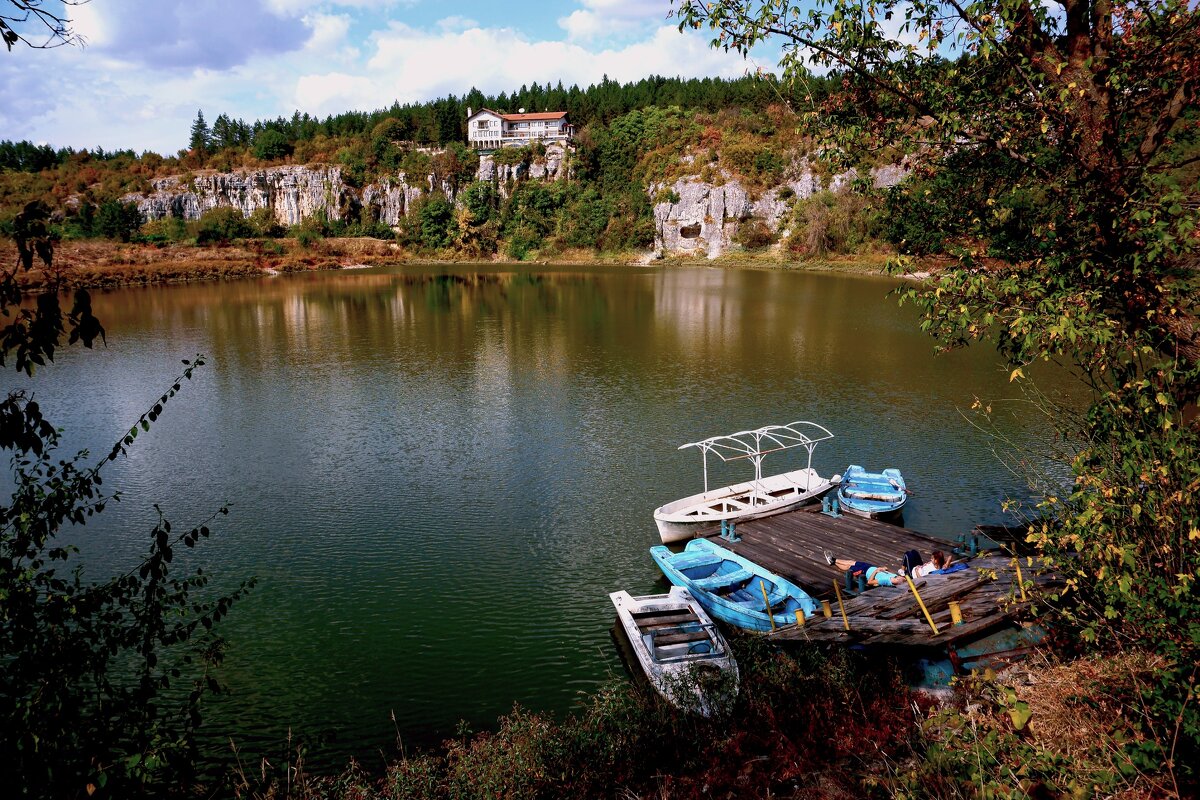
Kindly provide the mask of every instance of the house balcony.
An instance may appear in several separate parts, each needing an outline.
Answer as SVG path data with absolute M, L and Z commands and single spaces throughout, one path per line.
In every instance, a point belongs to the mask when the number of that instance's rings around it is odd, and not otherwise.
M 493 131 L 471 131 L 469 144 L 476 149 L 485 150 L 498 149 L 502 147 L 517 147 L 526 145 L 536 141 L 546 142 L 551 141 L 569 141 L 574 136 L 574 126 L 567 126 L 563 128 L 522 130 L 501 132 Z

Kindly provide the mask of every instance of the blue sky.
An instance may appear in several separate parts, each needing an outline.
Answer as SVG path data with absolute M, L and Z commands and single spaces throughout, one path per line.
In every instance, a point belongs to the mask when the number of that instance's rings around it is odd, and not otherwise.
M 88 46 L 39 52 L 23 48 L 0 54 L 0 139 L 26 139 L 61 146 L 147 149 L 170 155 L 186 144 L 190 124 L 199 108 L 210 121 L 222 112 L 250 120 L 304 111 L 319 116 L 354 109 L 366 110 L 464 92 L 475 86 L 485 91 L 511 90 L 531 81 L 591 84 L 605 75 L 625 82 L 650 74 L 733 77 L 775 64 L 769 56 L 751 61 L 708 48 L 709 35 L 677 32 L 670 0 L 543 0 L 538 3 L 424 0 L 94 0 L 69 12 Z

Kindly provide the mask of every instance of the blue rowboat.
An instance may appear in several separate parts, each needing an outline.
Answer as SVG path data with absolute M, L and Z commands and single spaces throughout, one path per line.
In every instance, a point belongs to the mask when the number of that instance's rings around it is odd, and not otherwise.
M 837 493 L 837 498 L 842 510 L 848 513 L 871 518 L 879 518 L 899 513 L 907 500 L 907 491 L 904 479 L 899 470 L 890 468 L 880 473 L 868 472 L 860 465 L 850 465 L 843 474 Z
M 693 539 L 681 553 L 673 553 L 665 546 L 651 547 L 650 553 L 670 583 L 689 589 L 692 595 L 712 617 L 737 627 L 758 631 L 770 631 L 773 617 L 775 627 L 796 624 L 796 611 L 803 610 L 806 616 L 812 616 L 817 608 L 816 602 L 798 586 L 754 563 L 706 539 Z

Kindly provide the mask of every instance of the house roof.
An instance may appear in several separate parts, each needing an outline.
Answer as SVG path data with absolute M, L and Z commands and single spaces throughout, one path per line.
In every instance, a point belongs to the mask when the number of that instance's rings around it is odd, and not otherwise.
M 511 114 L 501 114 L 502 119 L 509 121 L 527 121 L 554 120 L 562 118 L 566 116 L 567 112 L 562 111 L 556 112 L 525 113 Z
M 487 108 L 480 108 L 468 116 L 468 121 L 479 115 L 484 113 L 488 113 L 498 117 L 502 117 L 505 116 L 500 113 Z

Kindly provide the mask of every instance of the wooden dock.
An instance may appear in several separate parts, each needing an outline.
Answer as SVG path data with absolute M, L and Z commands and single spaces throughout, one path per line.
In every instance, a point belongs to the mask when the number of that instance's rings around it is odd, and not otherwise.
M 939 631 L 936 636 L 908 587 L 872 587 L 856 595 L 845 592 L 844 573 L 826 563 L 822 551 L 829 550 L 838 558 L 867 561 L 894 572 L 906 551 L 916 549 L 926 558 L 935 548 L 949 553 L 955 543 L 888 523 L 846 515 L 834 519 L 814 507 L 738 524 L 735 531 L 741 540 L 731 545 L 715 532 L 708 535 L 717 543 L 794 582 L 818 600 L 830 600 L 831 616 L 809 618 L 804 625 L 788 625 L 769 635 L 777 640 L 897 645 L 941 648 L 975 637 L 1019 617 L 1029 605 L 1029 594 L 1061 584 L 1058 576 L 1044 572 L 1022 558 L 1022 579 L 1026 582 L 1027 599 L 1022 601 L 1014 557 L 985 552 L 968 562 L 968 569 L 947 575 L 928 576 L 917 580 L 917 590 Z M 951 624 L 949 603 L 960 605 L 963 623 Z M 846 620 L 841 615 L 834 584 L 841 588 Z

